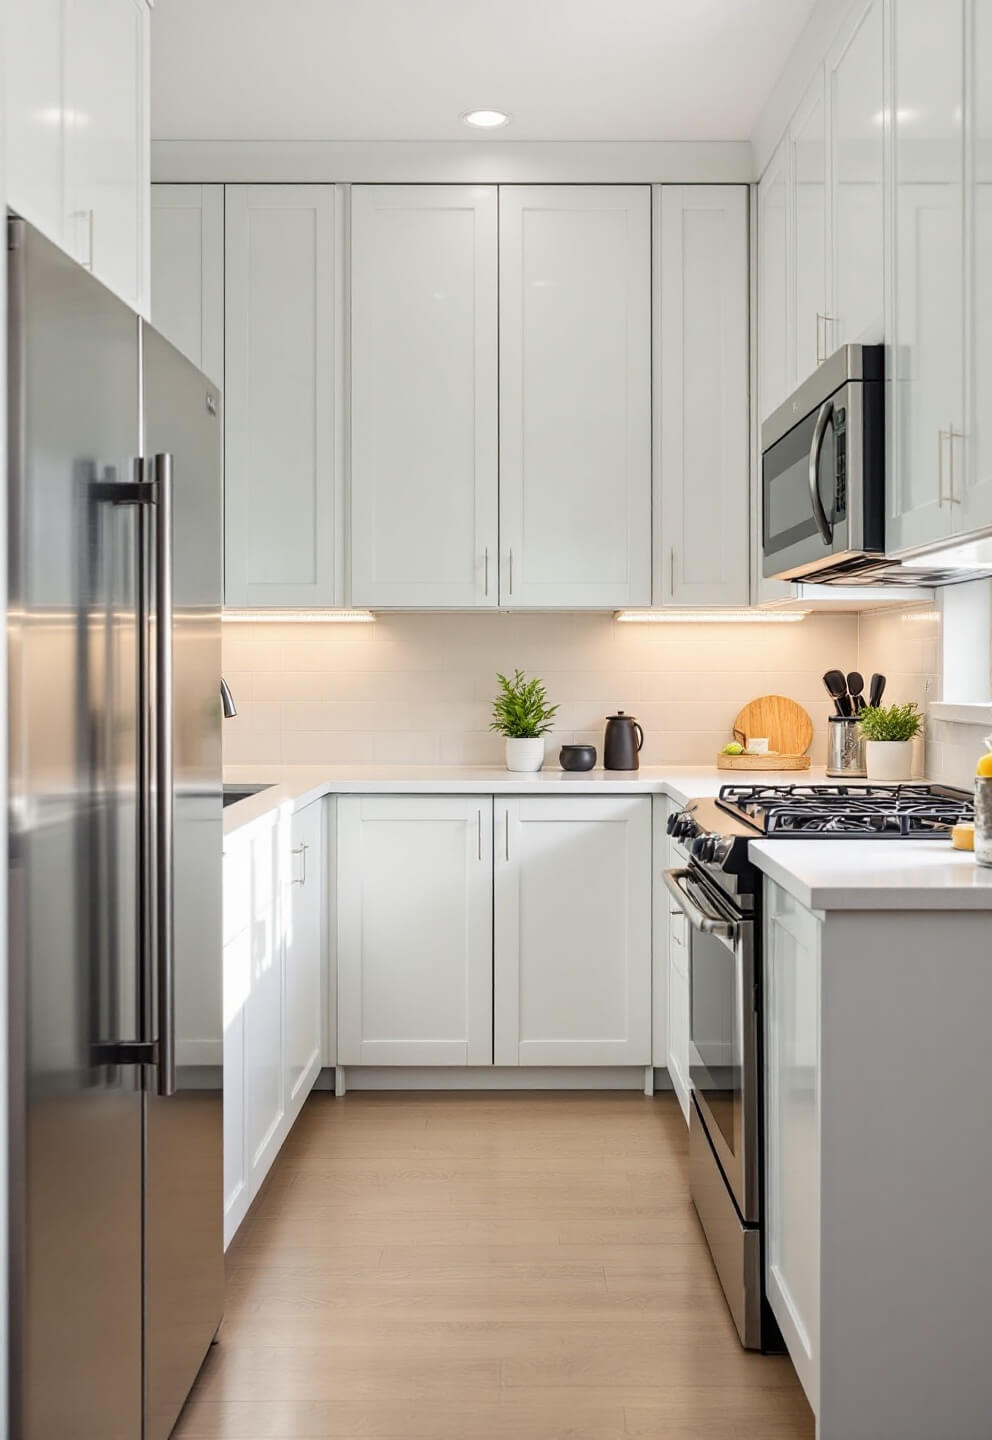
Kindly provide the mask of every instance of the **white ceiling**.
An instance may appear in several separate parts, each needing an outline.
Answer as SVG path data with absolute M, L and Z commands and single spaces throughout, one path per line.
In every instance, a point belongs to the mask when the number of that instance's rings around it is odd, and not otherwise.
M 512 114 L 511 124 L 489 135 L 507 140 L 746 140 L 812 8 L 815 0 L 158 0 L 152 12 L 152 132 L 155 139 L 457 140 L 480 136 L 460 122 L 464 111 L 497 107 Z

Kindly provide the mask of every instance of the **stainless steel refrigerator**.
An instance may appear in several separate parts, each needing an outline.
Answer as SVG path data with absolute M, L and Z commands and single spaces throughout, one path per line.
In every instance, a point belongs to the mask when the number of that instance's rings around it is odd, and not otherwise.
M 220 396 L 211 382 L 106 289 L 23 221 L 8 216 L 9 792 L 11 1415 L 16 1440 L 165 1440 L 220 1324 L 222 1311 L 221 708 L 220 696 L 221 458 Z

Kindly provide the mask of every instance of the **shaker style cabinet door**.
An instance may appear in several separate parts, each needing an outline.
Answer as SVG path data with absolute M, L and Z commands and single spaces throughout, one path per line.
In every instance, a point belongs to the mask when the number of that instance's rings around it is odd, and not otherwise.
M 766 1158 L 766 1282 L 769 1302 L 782 1330 L 791 1357 L 814 1412 L 818 1409 L 820 1281 L 820 1136 L 820 933 L 817 919 L 777 885 L 766 880 L 764 1011 Z
M 783 139 L 767 167 L 758 186 L 758 328 L 759 443 L 760 425 L 786 399 L 792 387 L 791 336 L 789 289 L 792 266 L 789 235 L 789 144 Z
M 286 1045 L 285 1068 L 286 1102 L 291 1124 L 309 1094 L 320 1070 L 322 1030 L 323 925 L 323 802 L 318 800 L 292 816 L 284 828 L 281 854 L 286 983 Z
M 63 204 L 63 156 L 65 129 L 63 96 L 64 68 L 64 0 L 7 0 L 5 18 L 5 119 L 6 199 L 9 206 L 58 245 L 62 244 L 64 229 Z
M 828 103 L 830 120 L 830 225 L 828 265 L 831 275 L 830 316 L 826 323 L 827 353 L 850 343 L 880 343 L 884 337 L 883 305 L 884 279 L 884 128 L 880 122 L 884 114 L 883 0 L 871 0 L 854 17 L 827 60 Z
M 155 184 L 151 188 L 151 259 L 150 314 L 152 325 L 222 389 L 224 384 L 224 186 L 218 185 Z
M 889 426 L 886 548 L 897 551 L 941 539 L 958 527 L 965 442 L 963 438 L 964 322 L 963 135 L 963 0 L 934 7 L 928 0 L 901 0 L 892 7 L 892 273 L 887 400 Z
M 499 603 L 517 608 L 647 606 L 651 598 L 651 484 L 650 187 L 648 186 L 507 186 L 500 189 L 500 550 Z
M 636 1066 L 651 1064 L 651 803 L 648 798 L 542 797 L 495 800 L 494 1060 L 496 1065 Z
M 655 188 L 655 404 L 656 486 L 660 502 L 655 507 L 655 604 L 747 606 L 749 594 L 749 503 L 748 268 L 747 188 L 743 186 L 687 185 Z
M 331 607 L 339 603 L 337 488 L 340 482 L 335 451 L 336 410 L 335 195 L 331 185 L 231 185 L 226 187 L 225 602 L 234 607 Z
M 958 490 L 960 505 L 954 508 L 954 530 L 964 533 L 992 526 L 992 4 L 987 0 L 972 0 L 970 46 L 965 50 L 966 90 L 970 97 L 970 214 L 967 255 L 969 296 L 966 308 L 971 324 L 971 349 L 967 378 L 967 410 L 965 451 Z
M 337 937 L 338 1065 L 490 1065 L 492 1061 L 492 801 L 490 796 L 406 796 L 386 797 L 341 796 L 337 803 Z
M 817 73 L 793 121 L 789 136 L 794 258 L 792 278 L 795 311 L 794 334 L 793 384 L 798 384 L 811 375 L 830 352 L 829 318 L 826 313 L 826 214 L 827 196 L 826 173 L 826 118 L 823 69 Z
M 67 0 L 65 147 L 65 248 L 132 307 L 144 308 L 147 287 L 149 136 L 147 81 L 150 19 L 146 0 Z
M 498 599 L 498 348 L 497 191 L 495 186 L 355 185 L 351 193 L 351 598 L 355 605 L 382 607 L 495 607 Z

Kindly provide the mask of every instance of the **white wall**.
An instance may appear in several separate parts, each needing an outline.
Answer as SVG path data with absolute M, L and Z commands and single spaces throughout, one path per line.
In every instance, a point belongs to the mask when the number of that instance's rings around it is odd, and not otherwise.
M 826 722 L 831 706 L 820 679 L 827 668 L 853 669 L 857 656 L 857 617 L 817 615 L 795 624 L 620 624 L 606 614 L 380 615 L 375 625 L 225 623 L 223 666 L 239 705 L 239 718 L 224 724 L 225 764 L 333 763 L 502 764 L 502 741 L 487 730 L 497 673 L 518 667 L 540 674 L 560 712 L 547 748 L 552 757 L 563 739 L 587 741 L 601 748 L 605 716 L 619 708 L 636 715 L 646 730 L 642 763 L 712 763 L 743 703 L 763 693 L 784 693 L 802 702 L 815 718 L 814 762 L 824 763 Z

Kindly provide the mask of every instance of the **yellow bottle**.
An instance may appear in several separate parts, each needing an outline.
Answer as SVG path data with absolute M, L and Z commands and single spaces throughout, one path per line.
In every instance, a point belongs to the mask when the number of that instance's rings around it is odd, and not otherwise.
M 992 736 L 987 736 L 985 743 L 990 751 L 978 761 L 976 769 L 975 794 L 975 857 L 978 864 L 992 867 Z

